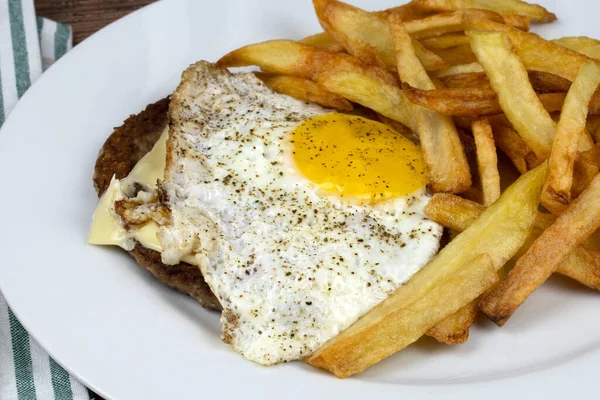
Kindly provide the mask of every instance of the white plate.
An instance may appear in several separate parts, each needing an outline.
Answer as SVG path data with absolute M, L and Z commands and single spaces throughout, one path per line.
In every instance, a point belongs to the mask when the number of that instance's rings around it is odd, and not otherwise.
M 467 344 L 450 348 L 425 339 L 354 378 L 342 381 L 299 362 L 266 369 L 246 361 L 220 341 L 218 315 L 201 309 L 195 302 L 166 288 L 136 266 L 128 256 L 119 250 L 87 246 L 85 240 L 96 199 L 91 180 L 96 154 L 112 128 L 150 103 L 172 92 L 184 67 L 199 59 L 215 60 L 227 51 L 243 44 L 274 38 L 298 38 L 320 30 L 309 1 L 253 0 L 203 1 L 160 1 L 106 28 L 76 48 L 49 70 L 26 94 L 0 132 L 0 167 L 2 226 L 0 233 L 0 287 L 20 321 L 57 361 L 98 392 L 111 399 L 166 399 L 253 397 L 282 398 L 382 397 L 417 396 L 423 400 L 441 395 L 468 398 L 513 395 L 583 395 L 598 387 L 597 371 L 600 366 L 600 299 L 597 294 L 563 279 L 553 278 L 525 304 L 503 329 L 480 321 Z M 593 0 L 568 1 L 540 1 L 560 16 L 562 21 L 541 28 L 545 36 L 586 35 L 600 37 L 597 20 L 600 4 Z M 354 4 L 376 9 L 394 5 L 395 1 L 363 1 Z

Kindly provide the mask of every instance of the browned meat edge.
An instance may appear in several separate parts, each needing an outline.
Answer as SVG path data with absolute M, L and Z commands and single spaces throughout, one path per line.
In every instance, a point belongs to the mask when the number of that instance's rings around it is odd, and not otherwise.
M 106 141 L 100 151 L 96 162 L 93 180 L 95 188 L 99 196 L 107 189 L 114 174 L 119 179 L 128 175 L 139 160 L 152 149 L 168 122 L 168 110 L 170 99 L 166 98 L 149 105 L 137 115 L 131 115 L 122 126 L 116 128 Z M 151 273 L 164 284 L 190 296 L 198 301 L 203 307 L 220 310 L 221 306 L 207 284 L 198 268 L 186 263 L 182 263 L 172 266 L 163 264 L 159 253 L 145 248 L 138 243 L 130 253 L 141 267 Z

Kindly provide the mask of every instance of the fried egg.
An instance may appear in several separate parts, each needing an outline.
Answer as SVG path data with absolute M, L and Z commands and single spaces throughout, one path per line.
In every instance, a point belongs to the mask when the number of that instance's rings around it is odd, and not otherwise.
M 185 257 L 193 257 L 222 306 L 222 338 L 247 359 L 266 365 L 304 358 L 387 297 L 426 264 L 438 250 L 443 228 L 425 216 L 423 209 L 429 200 L 425 168 L 419 147 L 385 125 L 359 116 L 341 114 L 273 92 L 251 73 L 232 74 L 207 62 L 199 62 L 184 72 L 182 81 L 172 98 L 165 179 L 160 184 L 163 201 L 170 211 L 170 221 L 159 230 L 163 263 L 175 264 Z

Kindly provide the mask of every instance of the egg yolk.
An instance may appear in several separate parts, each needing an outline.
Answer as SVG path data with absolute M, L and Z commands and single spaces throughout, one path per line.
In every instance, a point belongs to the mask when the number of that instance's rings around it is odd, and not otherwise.
M 301 173 L 325 191 L 371 203 L 407 195 L 427 184 L 426 170 L 420 148 L 401 134 L 381 123 L 357 116 L 341 114 L 325 114 L 308 119 L 295 129 L 292 135 L 293 152 L 294 160 Z

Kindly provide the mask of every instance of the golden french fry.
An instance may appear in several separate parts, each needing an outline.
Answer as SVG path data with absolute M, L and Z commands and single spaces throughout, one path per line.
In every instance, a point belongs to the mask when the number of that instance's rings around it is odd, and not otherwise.
M 568 48 L 572 50 L 585 55 L 591 58 L 600 59 L 600 41 L 598 40 L 583 36 L 576 37 L 565 37 L 553 40 L 551 41 Z
M 529 71 L 540 71 L 556 75 L 572 81 L 574 80 L 578 71 L 590 58 L 584 55 L 569 49 L 556 43 L 544 40 L 539 35 L 521 31 L 510 26 L 492 21 L 479 18 L 470 18 L 466 15 L 464 23 L 464 29 L 469 30 L 490 31 L 503 32 L 509 36 L 516 49 L 516 50 L 524 65 Z
M 442 57 L 424 47 L 419 41 L 413 39 L 413 45 L 417 56 L 423 65 L 425 70 L 433 72 L 440 70 L 449 68 L 449 63 L 445 61 Z
M 462 33 L 452 33 L 428 38 L 420 41 L 422 45 L 426 48 L 431 50 L 442 49 L 446 49 L 458 46 L 463 45 L 469 44 L 469 38 Z
M 463 343 L 467 341 L 469 336 L 469 329 L 478 313 L 478 300 L 475 300 L 465 306 L 435 325 L 427 331 L 427 335 L 432 337 L 441 343 L 449 344 L 450 345 Z
M 488 79 L 479 63 L 472 63 L 470 64 L 453 66 L 446 69 L 434 72 L 434 76 L 438 77 L 444 84 L 447 88 L 470 88 L 474 87 L 481 88 L 491 88 Z M 538 94 L 551 93 L 567 92 L 571 86 L 571 81 L 553 74 L 537 71 L 527 71 L 531 85 Z
M 430 110 L 420 107 L 413 107 L 413 113 L 425 161 L 429 170 L 431 185 L 434 191 L 460 193 L 471 187 L 471 177 L 468 163 L 455 126 L 451 118 Z M 436 88 L 433 84 L 415 53 L 411 38 L 403 27 L 403 23 L 394 13 L 387 18 L 395 46 L 398 71 L 401 79 L 423 89 L 431 89 Z
M 429 109 L 434 110 L 446 115 L 470 117 L 476 118 L 477 117 L 501 114 L 503 111 L 499 103 L 496 93 L 490 88 L 455 88 L 428 90 L 423 90 L 415 88 L 406 83 L 402 83 L 402 88 L 406 96 L 410 102 Z M 538 95 L 539 100 L 546 111 L 550 113 L 561 110 L 566 97 L 566 93 L 545 93 Z M 590 107 L 590 112 L 595 112 L 600 111 L 599 109 Z
M 570 89 L 571 81 L 554 74 L 538 71 L 529 71 L 528 73 L 530 82 L 537 93 L 549 93 L 566 92 Z
M 288 40 L 275 40 L 244 46 L 225 55 L 218 61 L 218 65 L 225 67 L 235 67 L 255 65 L 266 71 L 286 75 L 294 76 L 314 81 L 329 91 L 337 94 L 353 102 L 360 104 L 401 123 L 415 131 L 409 104 L 401 90 L 397 85 L 397 79 L 384 69 L 375 66 L 365 65 L 353 57 L 348 55 Z
M 306 360 L 310 365 L 328 370 L 342 379 L 358 373 L 417 340 L 436 324 L 440 322 L 474 300 L 497 282 L 498 277 L 492 258 L 486 254 L 478 254 L 462 265 L 463 268 L 430 290 L 421 290 L 414 300 L 399 307 L 389 298 L 382 303 L 348 329 L 321 347 Z M 373 321 L 369 315 L 378 320 Z
M 591 115 L 593 116 L 588 116 L 588 118 L 586 124 L 586 131 L 589 132 L 593 139 L 596 143 L 600 142 L 600 115 Z M 590 103 L 590 107 L 592 107 L 592 103 Z
M 301 43 L 324 48 L 331 51 L 337 52 L 341 52 L 345 51 L 344 47 L 331 36 L 324 32 L 316 34 L 304 38 L 298 41 Z
M 255 73 L 266 85 L 276 92 L 288 95 L 299 100 L 312 102 L 328 108 L 338 109 L 344 111 L 353 111 L 353 106 L 349 101 L 342 97 L 329 91 L 320 85 L 307 79 L 283 75 L 277 75 L 265 73 Z
M 504 20 L 506 24 L 514 27 L 522 31 L 528 32 L 530 28 L 530 22 L 531 22 L 529 18 L 523 15 L 515 14 L 508 14 L 503 16 Z
M 434 195 L 425 208 L 425 212 L 428 217 L 440 224 L 456 232 L 461 232 L 469 227 L 484 211 L 485 207 L 476 202 L 464 199 L 456 195 L 439 193 Z M 600 248 L 587 249 L 587 241 L 583 244 L 578 246 L 558 265 L 556 272 L 575 280 L 588 287 L 600 291 Z M 525 253 L 536 239 L 550 226 L 556 221 L 556 217 L 549 214 L 538 213 L 531 234 L 526 243 L 514 257 L 519 257 Z
M 552 208 L 560 210 L 565 208 L 572 198 L 571 189 L 573 184 L 574 166 L 580 141 L 585 130 L 589 103 L 597 88 L 600 83 L 600 66 L 591 60 L 583 66 L 566 97 L 554 139 L 548 165 L 548 177 L 542 193 L 542 204 L 548 209 Z M 594 146 L 592 142 L 590 149 Z
M 564 259 L 582 242 L 600 226 L 600 175 L 597 175 L 587 188 L 557 219 L 555 223 L 543 232 L 500 284 L 484 297 L 480 304 L 482 312 L 498 325 L 502 327 L 516 310 L 557 268 Z
M 477 62 L 472 63 L 452 66 L 446 69 L 438 71 L 434 74 L 435 77 L 440 78 L 462 74 L 478 73 L 486 78 L 485 80 L 487 81 L 487 77 L 484 72 L 483 67 Z M 469 40 L 466 34 L 465 37 Z
M 580 245 L 575 250 L 568 254 L 566 258 L 561 262 L 556 271 L 561 274 L 577 281 L 592 289 L 600 290 L 600 253 Z
M 447 63 L 451 65 L 462 65 L 477 62 L 477 60 L 469 44 L 461 45 L 446 49 L 438 49 L 433 51 Z
M 480 204 L 483 204 L 483 192 L 479 189 L 477 188 L 472 186 L 466 191 L 460 194 L 461 197 L 468 200 L 476 202 Z
M 546 174 L 546 166 L 542 165 L 524 175 L 505 191 L 498 201 L 486 209 L 476 221 L 447 245 L 432 261 L 389 297 L 365 315 L 349 328 L 317 349 L 307 360 L 309 364 L 329 370 L 339 377 L 348 377 L 365 369 L 414 342 L 433 326 L 469 303 L 494 284 L 499 269 L 516 253 L 526 240 L 535 220 L 540 193 Z M 494 268 L 489 269 L 490 260 Z
M 600 165 L 600 148 L 597 146 L 588 151 L 579 152 L 575 161 L 573 172 L 572 198 L 578 197 L 586 188 L 599 171 Z
M 500 197 L 500 177 L 498 169 L 498 162 L 495 144 L 491 126 L 487 119 L 474 121 L 472 127 L 472 131 L 476 146 L 477 152 L 477 162 L 483 194 L 483 203 L 486 207 L 492 204 Z
M 413 0 L 414 5 L 425 10 L 438 11 L 449 11 L 463 9 L 473 9 L 471 8 L 490 10 L 498 13 L 502 15 L 513 15 L 515 14 L 524 16 L 535 22 L 551 22 L 556 20 L 556 15 L 550 12 L 543 7 L 535 4 L 531 4 L 518 0 Z
M 503 25 L 504 20 L 502 16 L 494 12 L 474 9 L 468 9 L 466 10 L 460 10 L 452 12 L 437 14 L 425 18 L 409 21 L 405 21 L 405 29 L 414 39 L 423 39 L 444 34 L 464 31 L 465 22 L 484 20 L 493 21 Z
M 465 199 L 456 195 L 444 193 L 435 193 L 424 209 L 425 214 L 434 221 L 445 227 L 457 232 L 462 232 L 479 218 L 480 215 L 485 211 L 486 207 L 475 201 Z
M 500 124 L 497 124 L 492 126 L 494 135 L 496 146 L 509 157 L 518 171 L 522 174 L 539 163 L 538 159 L 533 152 L 514 129 Z
M 425 11 L 411 3 L 408 3 L 403 5 L 390 8 L 380 11 L 376 11 L 373 13 L 385 19 L 392 13 L 396 14 L 404 21 L 409 21 L 417 19 L 421 19 L 430 16 L 436 13 L 428 11 Z
M 349 53 L 367 64 L 374 64 L 395 71 L 395 57 L 393 44 L 386 19 L 375 14 L 336 0 L 313 0 L 313 4 L 320 23 L 326 32 L 345 48 Z M 419 56 L 427 70 L 436 70 L 448 67 L 448 64 L 439 57 L 419 44 L 416 44 Z
M 480 63 L 485 70 L 492 87 L 497 94 L 499 102 L 505 114 L 522 138 L 539 158 L 544 159 L 549 155 L 555 131 L 555 125 L 552 119 L 539 100 L 529 81 L 526 69 L 516 53 L 509 37 L 504 32 L 490 32 L 470 31 L 466 33 L 471 38 L 471 45 Z
M 404 81 L 402 88 L 406 96 L 411 103 L 439 112 L 446 115 L 472 117 L 497 114 L 502 112 L 497 100 L 496 94 L 490 89 L 473 88 L 465 89 L 445 89 L 423 90 L 415 88 Z

